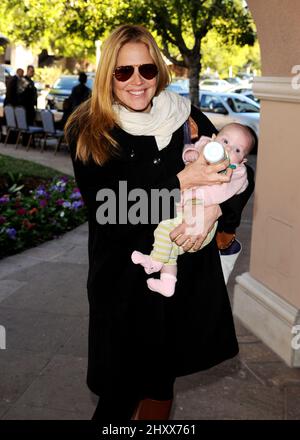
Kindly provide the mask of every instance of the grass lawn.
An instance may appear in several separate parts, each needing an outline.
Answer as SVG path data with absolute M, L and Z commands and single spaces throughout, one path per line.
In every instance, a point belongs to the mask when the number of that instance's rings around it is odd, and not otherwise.
M 6 156 L 0 154 L 0 176 L 4 176 L 10 173 L 15 176 L 22 175 L 22 177 L 28 176 L 31 177 L 38 177 L 48 179 L 62 174 L 54 169 L 25 160 L 18 159 Z

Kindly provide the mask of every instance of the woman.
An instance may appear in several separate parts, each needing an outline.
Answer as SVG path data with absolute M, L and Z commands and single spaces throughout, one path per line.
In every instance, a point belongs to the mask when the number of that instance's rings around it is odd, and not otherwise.
M 114 31 L 103 46 L 91 99 L 81 105 L 69 119 L 66 131 L 69 141 L 76 179 L 88 209 L 89 223 L 89 270 L 87 286 L 90 310 L 88 367 L 87 382 L 90 389 L 100 397 L 93 419 L 100 420 L 111 418 L 120 420 L 139 419 L 167 419 L 171 408 L 175 378 L 208 368 L 236 355 L 238 350 L 230 306 L 224 281 L 217 247 L 214 240 L 200 252 L 182 254 L 178 261 L 178 282 L 173 298 L 167 298 L 148 291 L 144 271 L 132 263 L 130 256 L 134 249 L 150 253 L 154 230 L 161 217 L 153 224 L 124 221 L 124 200 L 123 187 L 125 182 L 127 190 L 143 189 L 149 198 L 153 189 L 182 190 L 199 185 L 221 183 L 230 180 L 231 172 L 225 175 L 217 173 L 228 166 L 227 160 L 217 165 L 206 165 L 202 157 L 184 169 L 182 154 L 185 123 L 191 115 L 201 135 L 211 136 L 216 130 L 206 117 L 187 100 L 177 95 L 164 91 L 169 82 L 169 74 L 154 39 L 148 31 L 140 26 L 124 25 Z M 199 248 L 207 233 L 221 213 L 219 206 L 205 210 L 205 232 L 195 237 L 188 236 L 182 224 L 172 234 L 172 239 L 186 250 Z M 117 212 L 106 225 L 99 222 L 99 203 L 95 197 L 100 189 L 109 189 L 115 197 Z M 245 194 L 234 200 L 237 219 L 249 195 Z M 134 205 L 127 201 L 127 211 Z M 154 208 L 149 201 L 150 211 Z

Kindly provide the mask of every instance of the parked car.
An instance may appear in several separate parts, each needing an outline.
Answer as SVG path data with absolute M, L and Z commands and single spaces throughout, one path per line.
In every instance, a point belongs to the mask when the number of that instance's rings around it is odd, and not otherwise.
M 254 94 L 253 93 L 252 88 L 240 86 L 238 87 L 236 87 L 231 90 L 232 93 L 236 93 L 241 94 L 258 103 L 260 102 L 259 98 L 256 98 Z
M 188 98 L 189 92 L 189 91 L 183 88 L 179 85 L 171 83 L 166 89 L 167 90 L 171 92 L 174 92 L 179 94 L 183 96 L 187 96 Z
M 6 82 L 0 81 L 0 96 L 5 96 L 6 92 L 6 87 L 5 83 Z
M 0 81 L 5 83 L 6 85 L 10 77 L 14 76 L 16 72 L 15 73 L 15 69 L 11 66 L 6 64 L 0 64 Z
M 200 81 L 199 87 L 200 85 L 200 90 L 210 90 L 216 92 L 221 92 L 227 90 L 229 90 L 232 86 L 233 85 L 224 80 L 220 79 L 206 79 L 202 81 Z
M 238 86 L 242 84 L 242 82 L 240 78 L 236 77 L 227 77 L 229 78 L 224 78 L 224 80 L 225 80 L 231 84 L 233 86 Z
M 0 64 L 0 96 L 2 96 L 6 94 L 6 90 L 7 84 L 10 78 L 15 75 L 15 71 L 12 66 L 4 64 Z
M 250 127 L 254 132 L 258 139 L 259 131 L 260 108 L 259 104 L 246 97 L 241 94 L 231 93 L 218 93 L 202 91 L 200 94 L 200 108 L 217 128 L 219 130 L 225 125 L 232 122 L 237 122 Z
M 78 75 L 62 75 L 54 84 L 46 97 L 46 108 L 53 109 L 60 111 L 64 110 L 63 109 L 63 104 L 64 100 L 70 96 L 73 87 L 79 84 L 78 79 Z M 88 74 L 87 86 L 91 89 L 93 85 L 94 75 L 93 74 Z
M 242 84 L 242 85 L 247 86 L 251 86 L 253 82 L 253 75 L 243 72 L 241 72 L 237 74 L 237 77 L 241 80 Z

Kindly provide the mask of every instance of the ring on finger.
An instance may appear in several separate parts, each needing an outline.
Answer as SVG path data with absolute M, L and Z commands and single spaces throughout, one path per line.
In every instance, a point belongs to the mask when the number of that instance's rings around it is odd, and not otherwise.
M 192 249 L 193 251 L 197 251 L 201 248 L 200 247 L 197 243 L 197 240 L 193 245 Z
M 178 234 L 173 240 L 175 243 L 182 235 L 182 234 Z

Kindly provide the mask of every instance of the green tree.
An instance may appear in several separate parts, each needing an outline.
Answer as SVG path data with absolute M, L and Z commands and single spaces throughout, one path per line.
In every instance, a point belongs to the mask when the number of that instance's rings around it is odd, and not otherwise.
M 232 67 L 233 74 L 235 75 L 239 72 L 245 70 L 248 66 L 253 70 L 260 71 L 260 53 L 258 41 L 252 46 L 246 44 L 241 47 L 234 43 L 228 44 L 224 43 L 224 38 L 218 33 L 216 29 L 211 29 L 202 41 L 201 59 L 203 68 L 202 73 L 204 68 L 208 68 L 213 71 L 217 71 L 221 77 L 228 77 L 229 73 L 229 67 Z
M 101 12 L 97 0 L 79 0 L 1 0 L 0 5 L 0 31 L 5 34 L 15 43 L 21 43 L 30 48 L 36 53 L 45 48 L 57 54 L 68 56 L 75 56 L 79 57 L 90 53 L 94 53 L 94 47 L 93 34 L 88 25 L 86 33 L 72 32 L 72 23 L 75 18 L 82 29 L 85 26 L 88 18 L 92 23 L 92 16 L 82 15 L 82 19 L 78 13 L 84 5 L 90 11 L 89 3 L 94 6 L 93 12 L 96 23 Z M 101 32 L 103 33 L 103 28 L 99 27 Z M 105 6 L 105 0 L 101 2 Z M 98 15 L 94 15 L 96 10 Z
M 215 28 L 218 33 L 226 40 L 231 43 L 243 44 L 248 43 L 253 44 L 255 38 L 248 13 L 243 8 L 240 1 L 226 0 L 193 0 L 189 1 L 179 0 L 173 0 L 168 2 L 169 8 L 164 8 L 160 1 L 149 2 L 152 6 L 154 27 L 162 39 L 163 49 L 164 55 L 176 65 L 187 67 L 190 86 L 190 96 L 193 104 L 198 105 L 199 99 L 199 80 L 202 64 L 201 53 L 202 55 L 202 44 L 203 40 L 211 29 Z
M 201 68 L 201 54 L 202 42 L 210 30 L 214 27 L 225 43 L 230 44 L 234 43 L 241 46 L 245 44 L 253 45 L 255 38 L 255 30 L 250 16 L 242 0 L 136 0 L 126 1 L 120 0 L 110 1 L 110 5 L 102 9 L 98 6 L 99 20 L 96 20 L 98 27 L 88 27 L 87 23 L 91 23 L 93 15 L 91 3 L 96 4 L 97 0 L 81 0 L 81 5 L 76 18 L 69 29 L 78 34 L 88 32 L 87 37 L 93 35 L 94 40 L 99 38 L 104 29 L 108 29 L 127 22 L 143 24 L 157 36 L 164 55 L 174 64 L 188 69 L 188 74 L 190 86 L 190 96 L 193 104 L 198 105 L 199 87 L 199 80 Z M 88 8 L 84 8 L 82 3 L 90 4 Z

